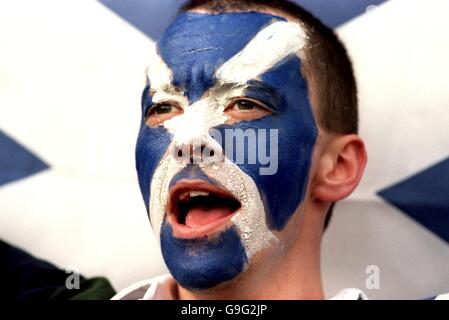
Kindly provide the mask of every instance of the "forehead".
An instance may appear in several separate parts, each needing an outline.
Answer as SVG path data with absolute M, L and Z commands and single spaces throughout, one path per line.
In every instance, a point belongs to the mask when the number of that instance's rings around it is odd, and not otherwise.
M 193 101 L 199 99 L 204 92 L 213 85 L 215 80 L 214 75 L 215 71 L 228 60 L 243 50 L 248 43 L 263 29 L 274 22 L 286 21 L 284 18 L 264 13 L 254 12 L 213 14 L 188 12 L 181 15 L 170 25 L 158 42 L 158 52 L 171 71 L 173 78 L 173 84 L 184 89 Z
M 281 21 L 285 19 L 271 15 L 256 12 L 242 13 L 227 13 L 217 14 L 197 13 L 189 12 L 181 15 L 169 26 L 158 43 L 159 49 L 165 61 L 171 65 L 179 63 L 177 59 L 181 57 L 187 63 L 191 62 L 199 57 L 210 61 L 215 60 L 226 60 L 239 51 L 264 27 L 276 21 Z

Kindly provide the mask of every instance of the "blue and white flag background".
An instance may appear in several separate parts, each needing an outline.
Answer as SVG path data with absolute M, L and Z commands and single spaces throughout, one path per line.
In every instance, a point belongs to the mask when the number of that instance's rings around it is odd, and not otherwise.
M 0 0 L 0 237 L 64 268 L 80 271 L 88 276 L 106 275 L 117 289 L 166 271 L 149 225 L 139 191 L 134 166 L 134 147 L 139 125 L 140 101 L 148 52 L 161 32 L 174 16 L 181 1 L 169 0 L 39 0 Z M 360 89 L 361 133 L 368 147 L 369 165 L 361 185 L 351 198 L 338 204 L 332 223 L 326 234 L 323 249 L 323 269 L 326 293 L 330 296 L 343 287 L 357 287 L 367 292 L 369 298 L 425 298 L 449 291 L 449 0 L 297 0 L 335 29 L 346 44 L 354 62 Z M 379 283 L 369 278 L 378 271 Z

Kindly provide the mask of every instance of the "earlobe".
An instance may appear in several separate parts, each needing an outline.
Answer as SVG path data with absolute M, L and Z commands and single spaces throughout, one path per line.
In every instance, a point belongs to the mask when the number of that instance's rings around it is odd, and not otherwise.
M 360 137 L 354 134 L 334 137 L 326 146 L 322 152 L 319 161 L 312 186 L 312 197 L 319 201 L 333 202 L 338 201 L 350 195 L 359 183 L 363 174 L 367 161 L 367 156 L 364 144 Z

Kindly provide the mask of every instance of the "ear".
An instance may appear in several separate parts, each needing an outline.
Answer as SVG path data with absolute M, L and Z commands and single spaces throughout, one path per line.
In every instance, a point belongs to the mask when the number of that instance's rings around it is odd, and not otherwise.
M 333 202 L 340 200 L 350 195 L 359 183 L 363 174 L 367 161 L 367 156 L 364 144 L 362 140 L 358 135 L 352 134 L 340 136 L 332 137 L 328 143 L 324 146 L 320 157 L 312 186 L 312 196 L 315 200 Z

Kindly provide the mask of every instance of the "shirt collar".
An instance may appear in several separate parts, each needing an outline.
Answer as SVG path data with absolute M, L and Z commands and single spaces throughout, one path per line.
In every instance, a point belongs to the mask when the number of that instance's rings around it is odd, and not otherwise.
M 177 286 L 173 277 L 169 274 L 165 274 L 151 279 L 139 282 L 123 290 L 113 297 L 112 300 L 175 300 L 177 297 Z M 367 300 L 367 297 L 361 290 L 352 288 L 344 289 L 339 292 L 329 300 Z

